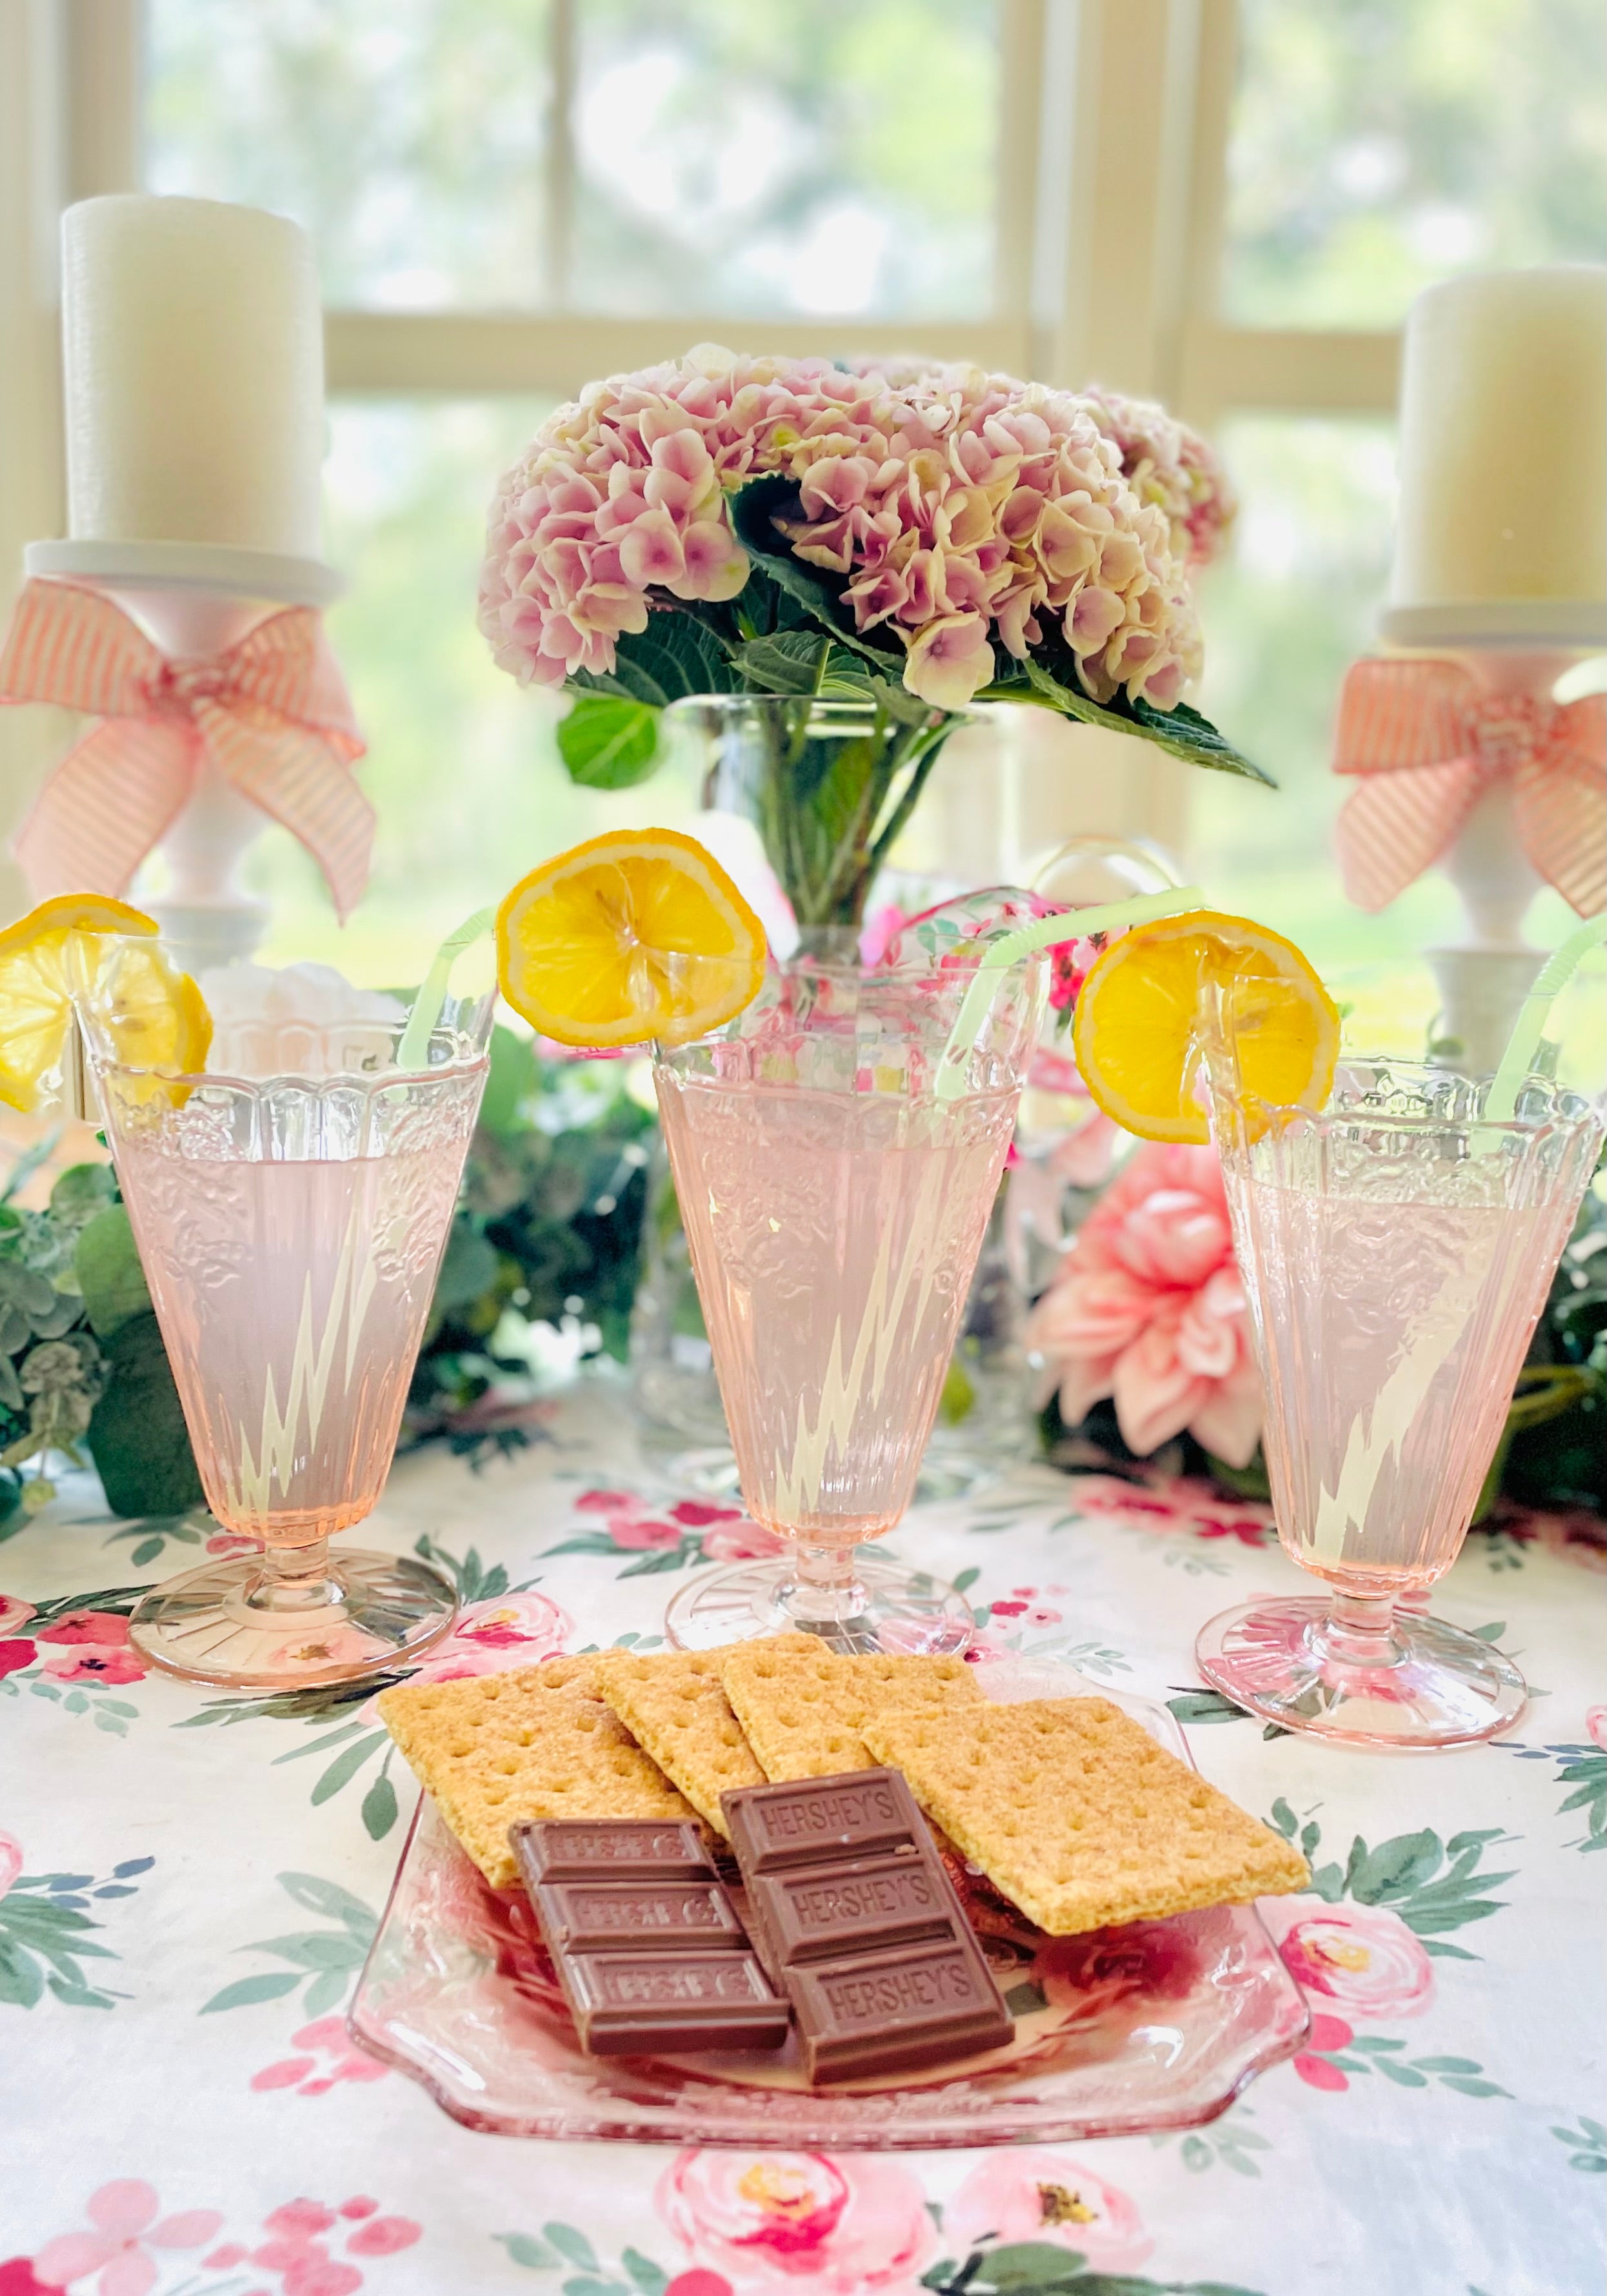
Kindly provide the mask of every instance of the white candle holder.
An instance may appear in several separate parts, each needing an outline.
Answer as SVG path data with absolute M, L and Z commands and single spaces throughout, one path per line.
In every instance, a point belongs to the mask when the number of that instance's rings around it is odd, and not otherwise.
M 1517 833 L 1512 783 L 1503 779 L 1486 791 L 1438 865 L 1459 894 L 1464 919 L 1458 942 L 1423 952 L 1442 998 L 1436 1034 L 1456 1051 L 1446 1056 L 1476 1075 L 1496 1067 L 1545 955 L 1525 938 L 1525 921 L 1545 881 L 1529 861 Z M 1607 644 L 1607 605 L 1588 602 L 1518 601 L 1386 610 L 1379 622 L 1386 644 L 1452 656 L 1472 675 L 1487 695 L 1550 701 L 1560 678 L 1579 660 Z
M 33 543 L 24 552 L 28 575 L 92 586 L 113 597 L 170 659 L 209 660 L 238 643 L 264 616 L 286 604 L 322 607 L 342 593 L 344 578 L 324 562 L 218 545 L 54 540 Z M 267 930 L 268 912 L 239 882 L 238 870 L 271 816 L 227 783 L 203 756 L 191 795 L 158 848 L 169 867 L 168 891 L 146 904 L 178 960 L 192 972 L 241 961 L 251 955 Z

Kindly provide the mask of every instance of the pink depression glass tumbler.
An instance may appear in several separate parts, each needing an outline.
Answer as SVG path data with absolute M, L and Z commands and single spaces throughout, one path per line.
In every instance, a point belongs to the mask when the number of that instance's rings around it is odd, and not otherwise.
M 151 1590 L 134 1611 L 130 1636 L 153 1663 L 213 1684 L 282 1687 L 360 1680 L 416 1658 L 450 1628 L 457 1598 L 441 1575 L 414 1558 L 330 1548 L 329 1541 L 372 1512 L 388 1473 L 483 1086 L 491 1002 L 448 1006 L 422 1071 L 402 1074 L 392 1065 L 401 1028 L 370 1029 L 365 1069 L 325 1076 L 160 1078 L 119 1065 L 89 1019 L 90 1055 L 119 1182 L 169 1358 L 209 1506 L 225 1530 L 261 1548 L 221 1558 Z
M 1374 1061 L 1342 1062 L 1324 1111 L 1270 1108 L 1239 1097 L 1230 1042 L 1211 1056 L 1211 1108 L 1267 1400 L 1264 1445 L 1281 1543 L 1293 1560 L 1327 1585 L 1327 1597 L 1257 1600 L 1209 1622 L 1196 1644 L 1203 1677 L 1237 1703 L 1283 1727 L 1362 1748 L 1431 1750 L 1474 1743 L 1511 1726 L 1528 1699 L 1520 1672 L 1500 1651 L 1417 1607 L 1460 1552 L 1539 1312 L 1602 1142 L 1600 1110 L 1549 1082 L 1531 1078 L 1510 1121 L 1483 1120 L 1488 1086 L 1436 1068 Z

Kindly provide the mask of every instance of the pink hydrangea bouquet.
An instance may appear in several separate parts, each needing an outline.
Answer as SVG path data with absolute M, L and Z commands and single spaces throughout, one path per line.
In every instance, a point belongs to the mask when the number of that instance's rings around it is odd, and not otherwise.
M 1224 478 L 1206 444 L 1155 406 L 1101 391 L 1075 395 L 966 367 L 869 366 L 745 356 L 705 345 L 665 365 L 596 383 L 550 417 L 498 488 L 490 512 L 479 619 L 499 662 L 523 681 L 578 691 L 559 745 L 575 780 L 614 788 L 644 778 L 658 760 L 658 712 L 687 695 L 745 694 L 860 704 L 866 715 L 862 738 L 833 750 L 829 791 L 811 773 L 798 727 L 780 712 L 795 785 L 761 827 L 801 922 L 859 923 L 874 872 L 914 804 L 944 738 L 972 700 L 1026 701 L 1136 734 L 1199 763 L 1256 772 L 1183 698 L 1202 654 L 1191 574 L 1217 547 L 1232 510 Z M 798 815 L 831 813 L 829 836 L 796 836 Z

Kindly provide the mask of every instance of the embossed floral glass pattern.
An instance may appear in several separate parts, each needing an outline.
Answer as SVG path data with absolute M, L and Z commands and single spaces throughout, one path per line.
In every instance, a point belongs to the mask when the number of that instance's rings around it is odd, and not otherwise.
M 209 1682 L 309 1683 L 358 1678 L 424 1648 L 450 1626 L 454 1596 L 438 1575 L 413 1561 L 371 1554 L 329 1554 L 328 1540 L 369 1514 L 386 1480 L 483 1083 L 490 1003 L 458 1008 L 435 1033 L 424 1072 L 400 1074 L 393 1065 L 400 1023 L 370 1029 L 366 1069 L 318 1077 L 162 1077 L 118 1065 L 90 1020 L 90 1055 L 119 1177 L 177 1384 L 208 1503 L 223 1528 L 263 1550 L 215 1563 L 152 1591 L 134 1613 L 130 1636 L 153 1662 Z
M 1430 1748 L 1475 1742 L 1512 1723 L 1528 1697 L 1520 1672 L 1498 1650 L 1441 1621 L 1395 1607 L 1399 1597 L 1422 1595 L 1458 1554 L 1503 1425 L 1519 1368 L 1603 1138 L 1600 1109 L 1545 1080 L 1530 1078 L 1509 1122 L 1483 1120 L 1488 1083 L 1413 1064 L 1356 1062 L 1340 1068 L 1325 1112 L 1270 1108 L 1239 1096 L 1230 1029 L 1210 1060 L 1213 1118 L 1266 1397 L 1265 1447 L 1280 1539 L 1293 1559 L 1329 1585 L 1330 1598 L 1256 1601 L 1208 1624 L 1197 1644 L 1202 1672 L 1217 1688 L 1268 1719 L 1350 1744 Z
M 897 1523 L 910 1502 L 1010 1142 L 1039 1008 L 1039 965 L 1009 975 L 959 1098 L 939 1102 L 935 1073 L 970 974 L 921 963 L 878 972 L 807 961 L 774 971 L 760 1000 L 725 1031 L 657 1058 L 655 1073 L 664 1133 L 746 1503 L 756 1521 L 788 1542 L 787 1554 L 689 1587 L 668 1612 L 671 1639 L 691 1647 L 799 1626 L 845 1649 L 960 1650 L 972 1632 L 968 1609 L 952 1590 L 861 1548 Z

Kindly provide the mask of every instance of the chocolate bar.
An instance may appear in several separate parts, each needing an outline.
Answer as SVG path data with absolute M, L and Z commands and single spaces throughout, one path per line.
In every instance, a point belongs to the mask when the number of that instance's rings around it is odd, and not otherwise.
M 751 1938 L 771 1978 L 787 1990 L 797 2019 L 806 2075 L 818 2082 L 901 2070 L 967 2057 L 1009 2042 L 1010 2017 L 920 1813 L 901 1772 L 878 1769 L 734 1790 L 721 1799 L 746 1890 Z
M 788 2031 L 789 2012 L 754 1955 L 729 1894 L 715 1872 L 697 1826 L 690 1822 L 533 1821 L 509 1829 L 510 1842 L 584 2049 L 599 2055 L 780 2047 Z

